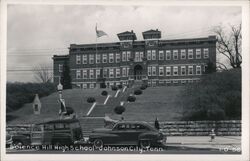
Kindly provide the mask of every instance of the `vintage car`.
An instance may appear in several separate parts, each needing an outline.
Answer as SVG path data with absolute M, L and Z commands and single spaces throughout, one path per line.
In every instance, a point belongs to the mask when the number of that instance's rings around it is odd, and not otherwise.
M 12 135 L 13 144 L 15 147 L 15 145 L 19 146 L 26 145 L 30 145 L 30 133 L 17 133 Z
M 78 141 L 82 139 L 82 131 L 79 120 L 75 119 L 64 119 L 60 120 L 55 120 L 42 123 L 36 124 L 31 127 L 31 145 L 71 145 Z
M 148 148 L 152 146 L 156 146 L 163 145 L 166 141 L 166 136 L 165 136 L 160 132 L 156 129 L 147 123 L 146 122 L 124 121 L 120 121 L 113 126 L 113 128 L 101 128 L 93 130 L 89 137 L 89 142 L 93 144 L 95 148 L 100 148 L 104 146 L 105 145 L 137 145 L 143 148 Z

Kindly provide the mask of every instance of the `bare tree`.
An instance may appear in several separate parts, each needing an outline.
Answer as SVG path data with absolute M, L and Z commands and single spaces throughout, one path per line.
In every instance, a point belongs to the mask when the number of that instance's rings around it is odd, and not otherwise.
M 239 26 L 230 26 L 230 30 L 228 34 L 223 27 L 220 26 L 215 28 L 214 31 L 216 33 L 218 41 L 217 49 L 219 53 L 224 55 L 227 59 L 228 58 L 230 64 L 232 68 L 241 68 L 242 59 L 241 50 L 242 35 L 241 32 L 241 24 L 237 25 Z
M 39 81 L 40 82 L 44 83 L 51 82 L 52 78 L 52 69 L 49 65 L 45 65 L 41 64 L 40 65 L 36 67 L 35 66 L 33 70 L 35 75 L 35 79 Z

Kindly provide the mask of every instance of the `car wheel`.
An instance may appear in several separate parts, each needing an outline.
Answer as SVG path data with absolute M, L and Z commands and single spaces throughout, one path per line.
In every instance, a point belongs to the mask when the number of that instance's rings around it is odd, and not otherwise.
M 141 140 L 140 143 L 140 147 L 144 149 L 150 148 L 151 144 L 150 140 Z
M 17 140 L 13 142 L 13 145 L 16 146 L 22 146 L 24 144 L 22 143 L 24 142 Z
M 100 139 L 95 139 L 94 142 L 94 147 L 97 148 L 102 148 L 103 146 L 103 141 Z

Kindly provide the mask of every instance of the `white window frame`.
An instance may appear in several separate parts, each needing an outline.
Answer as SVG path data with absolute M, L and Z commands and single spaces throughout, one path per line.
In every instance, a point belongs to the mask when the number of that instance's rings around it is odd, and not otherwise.
M 89 64 L 94 64 L 94 56 L 95 55 L 91 54 L 89 56 Z
M 126 60 L 127 55 L 125 51 L 123 51 L 122 54 L 122 60 L 124 63 L 127 59 Z
M 99 78 L 100 76 L 100 69 L 96 69 L 96 78 Z
M 103 70 L 103 76 L 104 78 L 108 78 L 109 75 L 108 70 L 109 69 L 105 68 Z
M 129 51 L 127 51 L 127 60 L 128 62 L 131 57 L 131 52 Z
M 152 60 L 156 60 L 156 50 L 152 50 L 151 53 L 152 51 Z
M 208 48 L 204 48 L 203 51 L 204 55 L 204 59 L 209 58 L 209 49 Z
M 101 56 L 102 55 L 98 54 L 96 56 L 96 64 L 99 64 L 101 61 Z
M 178 50 L 173 50 L 173 60 L 178 60 Z
M 76 70 L 76 79 L 81 79 L 81 70 Z
M 81 64 L 81 55 L 76 55 L 76 64 Z
M 116 68 L 116 78 L 120 78 L 121 74 L 120 76 L 120 68 Z
M 89 70 L 89 75 L 90 79 L 93 79 L 94 77 L 94 70 L 92 69 Z
M 151 70 L 151 66 L 148 66 L 148 76 L 151 76 L 152 72 Z
M 159 52 L 159 60 L 164 60 L 164 52 L 165 51 L 161 50 Z
M 171 66 L 166 66 L 166 76 L 171 76 Z M 168 75 L 168 73 L 169 73 L 169 74 Z
M 164 76 L 164 68 L 165 67 L 161 66 L 159 68 L 159 76 Z
M 186 66 L 181 66 L 181 75 L 186 75 Z M 184 70 L 184 74 L 183 72 Z
M 186 51 L 187 50 L 183 49 L 181 51 L 181 59 L 186 59 Z
M 201 75 L 201 65 L 197 65 L 196 68 L 196 75 Z M 199 70 L 199 74 L 198 72 Z
M 189 75 L 193 75 L 194 71 L 193 73 L 193 66 L 188 66 L 188 75 Z M 190 74 L 190 71 L 192 71 L 192 73 Z
M 151 50 L 147 50 L 147 60 L 151 60 Z
M 173 69 L 173 74 L 174 76 L 178 76 L 178 66 L 174 66 Z
M 120 54 L 121 53 L 116 53 L 116 63 L 119 63 L 121 59 Z
M 134 61 L 136 62 L 140 62 L 140 53 L 139 52 L 135 52 L 135 57 Z
M 171 51 L 170 50 L 166 50 L 166 60 L 171 60 Z
M 82 74 L 83 72 L 83 79 L 87 79 L 88 77 L 87 69 L 83 69 Z
M 140 52 L 140 62 L 144 61 L 143 60 L 144 54 L 143 52 Z
M 58 66 L 58 70 L 60 73 L 63 72 L 63 64 L 59 64 Z
M 201 59 L 201 49 L 196 49 L 196 59 Z
M 83 54 L 82 61 L 83 61 L 82 64 L 87 64 L 88 62 L 88 58 L 87 54 Z
M 92 89 L 94 88 L 94 83 L 90 83 L 90 87 L 89 85 L 90 89 Z
M 107 54 L 103 54 L 102 57 L 102 61 L 103 63 L 107 63 Z
M 156 71 L 156 66 L 152 66 L 152 76 L 156 76 L 157 72 Z
M 114 68 L 110 68 L 109 71 L 109 78 L 114 78 Z
M 188 59 L 193 59 L 194 58 L 193 53 L 193 49 L 188 49 Z
M 83 83 L 82 86 L 83 89 L 87 89 L 87 84 L 85 83 Z
M 127 71 L 126 75 L 128 78 L 129 73 L 129 69 L 131 68 L 127 67 Z
M 109 63 L 114 63 L 114 54 L 113 53 L 109 53 Z
M 126 67 L 123 67 L 122 70 L 122 77 L 126 77 L 127 70 Z

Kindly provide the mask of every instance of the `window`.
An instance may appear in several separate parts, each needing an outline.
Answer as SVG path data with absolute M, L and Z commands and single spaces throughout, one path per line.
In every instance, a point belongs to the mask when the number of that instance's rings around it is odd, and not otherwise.
M 109 56 L 109 63 L 113 63 L 114 61 L 114 57 L 113 53 L 110 53 Z
M 90 55 L 89 56 L 89 64 L 94 64 L 94 55 L 92 54 Z
M 120 61 L 120 53 L 116 53 L 116 63 L 119 63 Z
M 100 69 L 96 69 L 96 78 L 99 78 L 100 76 Z
M 129 51 L 127 51 L 127 60 L 128 62 L 131 57 L 131 52 Z
M 154 65 L 152 68 L 152 76 L 156 76 L 156 67 Z
M 122 76 L 125 77 L 126 77 L 126 68 L 124 66 L 122 69 Z
M 159 67 L 159 76 L 163 76 L 164 74 L 164 68 L 163 67 Z
M 81 64 L 81 56 L 80 55 L 76 55 L 76 64 Z
M 126 72 L 127 76 L 126 74 L 127 77 L 129 73 L 129 67 L 127 67 L 127 74 Z
M 96 56 L 96 63 L 99 64 L 100 62 L 101 56 L 102 55 L 98 54 Z
M 107 69 L 103 69 L 103 77 L 106 78 L 107 78 L 108 74 L 108 70 Z
M 152 60 L 156 60 L 156 50 L 152 50 Z
M 193 75 L 193 66 L 188 66 L 188 73 L 189 75 Z
M 177 84 L 178 82 L 178 80 L 173 80 L 173 83 Z
M 140 53 L 139 52 L 135 52 L 135 62 L 140 62 Z
M 147 53 L 147 60 L 151 60 L 151 50 L 148 50 Z
M 201 75 L 201 66 L 199 65 L 197 66 L 196 67 L 196 75 Z
M 171 58 L 171 51 L 170 50 L 166 50 L 166 60 L 170 60 Z
M 156 86 L 156 80 L 152 80 L 152 86 Z
M 186 80 L 181 80 L 181 83 L 184 84 L 186 83 Z
M 160 50 L 159 53 L 159 60 L 164 60 L 164 54 L 163 50 Z
M 188 52 L 188 59 L 193 59 L 193 49 L 189 49 Z
M 170 76 L 171 74 L 171 67 L 166 67 L 166 76 Z
M 151 76 L 151 67 L 148 67 L 148 76 Z
M 94 70 L 92 69 L 90 69 L 90 78 L 93 79 L 94 77 Z
M 142 61 L 144 56 L 143 52 L 140 52 L 140 61 Z
M 181 75 L 186 75 L 186 66 L 181 66 Z
M 82 84 L 82 88 L 85 89 L 87 89 L 87 84 L 83 83 L 85 84 Z
M 122 61 L 125 62 L 126 60 L 126 52 L 124 50 L 122 53 Z
M 174 50 L 173 53 L 173 58 L 174 60 L 178 60 L 178 50 Z
M 203 50 L 204 54 L 204 58 L 209 58 L 209 52 L 208 48 L 206 48 Z
M 181 59 L 186 59 L 186 50 L 182 49 L 184 50 L 181 50 Z
M 86 79 L 87 77 L 87 70 L 85 68 L 83 71 L 83 78 Z
M 107 54 L 103 54 L 103 63 L 107 63 Z
M 82 71 L 78 70 L 76 72 L 76 78 L 79 79 L 81 78 L 81 72 Z
M 59 72 L 63 72 L 63 64 L 59 64 Z
M 166 84 L 170 84 L 171 82 L 171 80 L 166 80 Z
M 196 59 L 201 59 L 201 49 L 196 49 Z
M 120 69 L 118 67 L 116 70 L 116 78 L 119 78 L 120 76 Z
M 86 64 L 87 64 L 87 55 L 85 53 L 83 56 L 83 62 L 81 63 Z
M 176 66 L 174 66 L 173 71 L 173 75 L 176 76 L 178 75 L 178 67 Z
M 94 88 L 94 84 L 92 83 L 90 83 L 90 88 Z
M 109 78 L 113 78 L 114 76 L 114 69 L 109 69 Z

